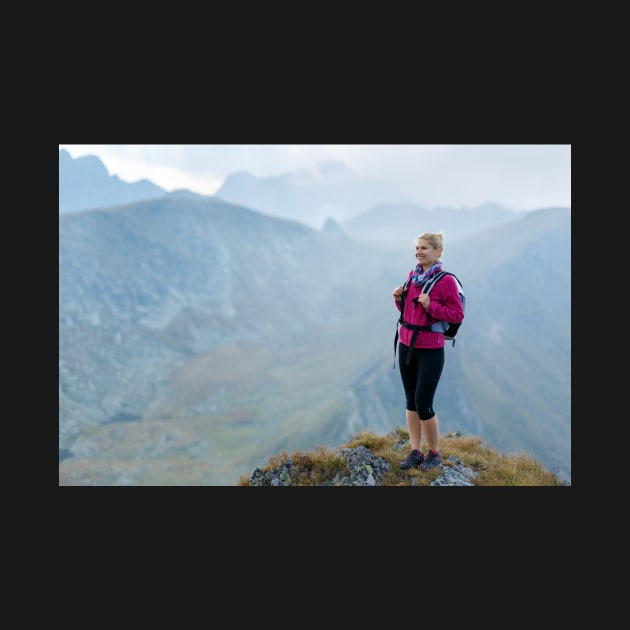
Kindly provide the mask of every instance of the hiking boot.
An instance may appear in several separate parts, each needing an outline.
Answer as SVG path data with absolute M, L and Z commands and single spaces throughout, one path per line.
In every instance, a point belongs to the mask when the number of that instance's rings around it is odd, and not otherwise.
M 417 449 L 413 449 L 406 459 L 400 463 L 400 468 L 405 470 L 414 467 L 420 467 L 420 466 L 424 460 L 424 454 Z
M 441 455 L 437 452 L 428 451 L 427 455 L 420 467 L 421 470 L 427 470 L 435 468 L 440 468 L 442 465 Z

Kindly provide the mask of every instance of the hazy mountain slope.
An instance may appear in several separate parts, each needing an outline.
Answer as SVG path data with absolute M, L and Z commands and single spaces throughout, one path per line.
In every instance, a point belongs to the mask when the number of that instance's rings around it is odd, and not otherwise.
M 273 433 L 275 424 L 284 422 L 285 399 L 292 399 L 293 391 L 285 389 L 284 379 L 310 373 L 298 363 L 311 361 L 310 353 L 330 353 L 329 377 L 343 365 L 350 375 L 371 350 L 370 345 L 340 361 L 336 354 L 344 340 L 344 331 L 362 325 L 367 331 L 377 314 L 365 305 L 382 291 L 366 281 L 381 274 L 387 257 L 346 239 L 330 236 L 294 222 L 276 219 L 219 201 L 169 198 L 111 209 L 71 214 L 59 217 L 60 271 L 60 447 L 88 460 L 110 459 L 144 451 L 153 439 L 176 450 L 184 448 L 175 437 L 164 438 L 164 419 L 185 423 L 184 442 L 194 426 L 199 433 L 183 450 L 203 453 L 211 467 L 229 452 L 229 436 L 223 441 L 204 436 L 206 431 L 240 433 L 239 423 L 264 426 L 263 433 Z M 316 360 L 310 386 L 299 391 L 308 405 L 316 404 L 308 394 L 326 396 L 330 383 L 318 372 L 324 360 Z M 260 441 L 255 438 L 238 449 L 245 454 Z M 164 448 L 153 453 L 151 459 L 170 451 Z M 219 457 L 209 456 L 216 441 Z M 366 287 L 356 281 L 365 273 Z M 358 306 L 359 316 L 348 317 Z M 125 439 L 111 437 L 125 432 Z
M 318 229 L 322 228 L 326 218 L 333 217 L 339 222 L 351 217 L 378 203 L 402 201 L 404 196 L 390 184 L 377 180 L 358 176 L 341 162 L 327 162 L 318 165 L 312 169 L 304 169 L 274 177 L 266 177 L 260 178 L 246 172 L 238 172 L 230 175 L 219 190 L 215 193 L 215 197 L 261 211 L 272 216 L 294 219 Z
M 458 239 L 522 217 L 523 213 L 517 213 L 493 203 L 488 203 L 472 208 L 462 208 L 444 207 L 429 209 L 410 203 L 381 203 L 347 220 L 341 222 L 341 227 L 346 234 L 356 240 L 378 242 L 393 242 L 406 245 L 417 235 L 426 231 L 443 231 L 449 244 Z
M 484 408 L 483 423 L 492 427 L 497 436 L 492 442 L 501 446 L 513 437 L 515 428 L 504 427 L 504 417 L 516 413 L 521 420 L 515 426 L 523 428 L 520 444 L 529 447 L 543 435 L 550 440 L 550 451 L 565 462 L 570 449 L 570 393 L 571 319 L 570 210 L 550 209 L 531 213 L 516 223 L 499 227 L 467 240 L 453 248 L 452 265 L 466 269 L 472 299 L 484 303 L 486 308 L 473 311 L 468 321 L 475 334 L 467 337 L 462 359 L 469 358 L 468 372 L 471 376 L 476 372 L 471 368 L 475 360 L 484 367 L 485 376 L 497 386 L 497 399 L 503 402 L 491 411 Z M 467 252 L 476 248 L 488 252 L 477 265 L 465 267 Z M 545 420 L 536 437 L 529 435 L 532 428 L 526 420 L 537 415 Z M 479 409 L 479 389 L 470 378 L 469 400 L 477 400 L 471 407 Z
M 108 171 L 99 158 L 95 156 L 86 156 L 73 159 L 67 150 L 59 149 L 59 214 L 81 210 L 108 207 L 163 196 L 167 191 L 147 180 L 142 180 L 133 183 L 125 182 L 115 175 L 109 175 Z
M 404 402 L 398 369 L 392 370 L 396 314 L 391 293 L 413 265 L 413 250 L 378 248 L 211 199 L 168 198 L 116 208 L 59 216 L 60 276 L 59 342 L 60 346 L 60 455 L 61 485 L 229 485 L 280 450 L 342 444 L 352 433 L 368 428 L 381 432 L 404 424 Z M 458 274 L 468 295 L 466 320 L 455 348 L 447 347 L 447 363 L 436 401 L 443 430 L 457 429 L 483 435 L 485 440 L 507 449 L 530 448 L 545 464 L 570 470 L 570 321 L 570 215 L 569 210 L 541 211 L 446 247 L 445 266 Z
M 454 347 L 447 345 L 445 370 L 435 399 L 443 432 L 459 430 L 479 435 L 502 450 L 530 452 L 565 479 L 571 479 L 571 428 L 570 211 L 566 209 L 548 209 L 521 215 L 517 220 L 447 246 L 444 258 L 445 268 L 455 271 L 463 282 L 467 297 L 466 319 Z M 381 354 L 355 375 L 347 390 L 328 402 L 324 412 L 320 409 L 303 410 L 290 424 L 281 446 L 287 450 L 299 448 L 299 439 L 329 418 L 320 435 L 313 437 L 311 446 L 321 443 L 334 446 L 343 440 L 344 433 L 368 425 L 383 433 L 387 426 L 405 426 L 403 396 L 398 367 L 392 371 L 394 325 L 397 315 L 389 295 L 386 299 L 389 314 L 375 324 L 372 342 Z M 410 250 L 407 263 L 401 267 L 404 276 L 414 263 Z

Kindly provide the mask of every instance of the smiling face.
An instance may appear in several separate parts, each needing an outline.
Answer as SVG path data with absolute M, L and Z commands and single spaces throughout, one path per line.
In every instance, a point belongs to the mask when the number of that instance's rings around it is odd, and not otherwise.
M 438 261 L 441 254 L 441 248 L 436 249 L 426 240 L 421 238 L 416 240 L 415 253 L 417 261 L 425 271 Z

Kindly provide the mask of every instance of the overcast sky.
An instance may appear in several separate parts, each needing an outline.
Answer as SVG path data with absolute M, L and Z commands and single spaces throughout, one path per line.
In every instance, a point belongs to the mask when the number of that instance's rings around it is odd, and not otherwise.
M 473 206 L 492 201 L 514 210 L 529 210 L 553 206 L 571 207 L 571 145 L 294 145 L 242 145 L 60 145 L 74 158 L 86 155 L 96 155 L 102 161 L 109 173 L 129 182 L 147 179 L 168 191 L 184 189 L 206 195 L 214 194 L 228 175 L 237 171 L 246 171 L 258 177 L 276 176 L 332 159 L 343 162 L 358 175 L 374 177 L 392 183 L 412 201 L 426 207 L 447 206 Z

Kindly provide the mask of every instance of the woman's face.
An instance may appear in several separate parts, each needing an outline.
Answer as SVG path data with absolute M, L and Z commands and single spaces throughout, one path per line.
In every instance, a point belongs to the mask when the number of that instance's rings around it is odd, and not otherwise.
M 426 270 L 431 267 L 439 258 L 439 251 L 434 248 L 429 242 L 424 239 L 419 239 L 416 241 L 415 252 L 417 261 L 425 271 Z

